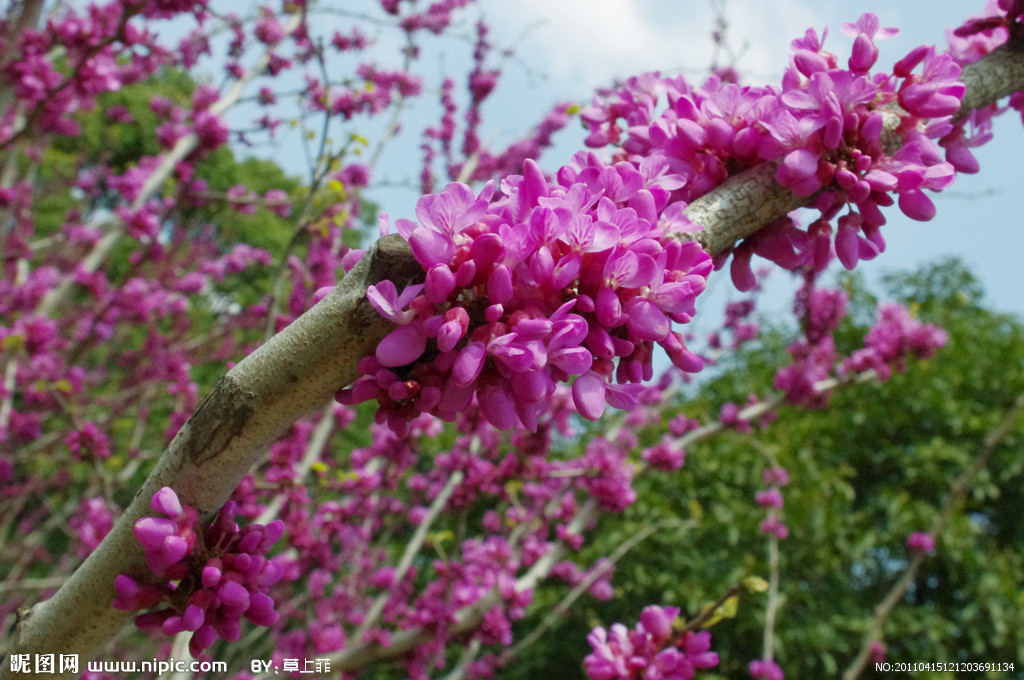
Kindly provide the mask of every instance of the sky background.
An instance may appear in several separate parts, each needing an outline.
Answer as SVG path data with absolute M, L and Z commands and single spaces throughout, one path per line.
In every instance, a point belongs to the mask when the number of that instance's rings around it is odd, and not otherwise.
M 984 0 L 901 0 L 897 1 L 775 0 L 481 0 L 462 15 L 454 33 L 464 36 L 424 51 L 420 71 L 426 76 L 428 92 L 404 113 L 404 128 L 416 132 L 440 119 L 436 95 L 432 94 L 445 74 L 463 75 L 469 70 L 473 22 L 482 15 L 488 22 L 494 46 L 513 50 L 513 58 L 491 62 L 503 70 L 497 91 L 484 104 L 481 137 L 495 149 L 520 137 L 559 100 L 588 104 L 594 89 L 652 69 L 702 80 L 715 52 L 710 36 L 718 13 L 726 18 L 728 42 L 736 56 L 735 64 L 747 84 L 778 84 L 790 52 L 790 42 L 811 27 L 829 30 L 825 48 L 838 54 L 842 63 L 849 54 L 851 39 L 842 33 L 839 26 L 873 10 L 883 26 L 900 28 L 899 36 L 880 42 L 879 68 L 888 67 L 919 44 L 945 44 L 945 31 L 984 9 Z M 983 167 L 977 176 L 960 175 L 954 185 L 934 198 L 939 216 L 925 224 L 906 219 L 896 208 L 886 211 L 889 222 L 883 229 L 888 249 L 874 262 L 862 262 L 858 268 L 872 278 L 887 270 L 913 268 L 946 256 L 961 256 L 984 284 L 991 307 L 1024 316 L 1021 220 L 1018 202 L 1021 173 L 1015 165 L 1024 144 L 1020 115 L 1010 112 L 997 121 L 994 140 L 975 152 Z M 385 186 L 368 194 L 392 217 L 413 217 L 421 158 L 418 134 L 407 134 L 390 143 L 374 174 Z M 541 158 L 542 167 L 552 172 L 582 148 L 583 132 L 576 119 L 557 138 L 557 146 Z M 286 143 L 274 158 L 298 173 L 306 160 Z M 384 49 L 401 41 L 400 32 L 382 28 L 373 36 Z M 711 280 L 716 296 L 728 295 L 728 276 L 724 271 Z M 773 304 L 784 309 L 792 298 L 773 292 Z M 364 0 L 351 6 L 376 7 L 376 0 Z M 372 126 L 365 126 L 367 138 L 374 139 Z M 704 305 L 721 307 L 721 299 Z M 731 62 L 723 53 L 718 63 Z

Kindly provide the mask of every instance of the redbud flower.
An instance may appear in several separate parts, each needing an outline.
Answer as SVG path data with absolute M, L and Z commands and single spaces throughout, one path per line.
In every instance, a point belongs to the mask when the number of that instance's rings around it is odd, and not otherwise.
M 783 498 L 778 489 L 773 488 L 756 493 L 756 501 L 759 506 L 779 508 L 783 507 Z
M 771 516 L 760 523 L 760 531 L 763 533 L 774 533 L 778 539 L 783 540 L 787 538 L 789 534 L 787 526 L 776 516 Z
M 198 513 L 195 508 L 182 504 L 171 487 L 163 487 L 151 497 L 151 508 L 167 517 L 143 517 L 136 522 L 134 529 L 136 538 L 144 548 L 147 565 L 157 575 L 170 580 L 158 585 L 141 583 L 123 573 L 114 580 L 117 596 L 112 606 L 127 611 L 152 608 L 163 602 L 169 603 L 166 608 L 136 616 L 136 625 L 143 629 L 160 628 L 165 634 L 174 635 L 184 631 L 193 631 L 189 646 L 191 655 L 198 656 L 219 637 L 231 642 L 240 637 L 240 619 L 242 615 L 256 625 L 271 626 L 279 619 L 273 601 L 265 592 L 283 576 L 282 565 L 263 556 L 283 534 L 284 526 L 280 519 L 266 525 L 249 525 L 240 530 L 232 519 L 236 509 L 234 502 L 228 502 L 202 536 L 197 533 Z
M 595 628 L 587 637 L 593 651 L 584 660 L 584 668 L 590 680 L 692 680 L 697 669 L 711 668 L 719 664 L 718 654 L 710 651 L 711 636 L 709 632 L 687 633 L 678 639 L 672 640 L 673 623 L 679 615 L 679 608 L 650 606 L 644 609 L 635 628 L 631 631 L 621 624 L 613 624 L 609 631 L 602 627 Z
M 784 680 L 784 674 L 780 667 L 772 660 L 768 659 L 766 660 L 756 660 L 751 662 L 749 666 L 749 670 L 751 677 L 759 680 Z
M 912 532 L 907 539 L 907 546 L 910 551 L 919 552 L 929 553 L 935 551 L 935 540 L 929 533 L 923 532 Z
M 344 404 L 376 397 L 381 405 L 377 417 L 401 433 L 409 420 L 425 410 L 451 420 L 475 400 L 487 421 L 503 430 L 518 425 L 535 430 L 559 383 L 572 383 L 572 398 L 578 412 L 588 419 L 599 419 L 606 405 L 624 409 L 636 405 L 642 381 L 653 377 L 652 346 L 661 343 L 675 364 L 687 371 L 700 370 L 701 360 L 688 350 L 671 323 L 687 323 L 694 314 L 693 300 L 704 288 L 712 262 L 696 242 L 681 243 L 662 230 L 657 216 L 668 196 L 657 188 L 668 166 L 642 165 L 642 172 L 625 163 L 610 168 L 587 154 L 559 172 L 557 184 L 550 184 L 533 161 L 526 161 L 523 175 L 510 177 L 502 184 L 503 195 L 492 202 L 493 184 L 477 195 L 466 185 L 451 184 L 441 193 L 422 197 L 416 207 L 418 222 L 399 219 L 395 224 L 425 271 L 425 283 L 398 291 L 390 281 L 369 288 L 367 298 L 380 313 L 398 326 L 379 345 L 374 358 L 359 365 L 364 377 L 337 395 Z
M 769 468 L 763 471 L 762 476 L 766 484 L 781 486 L 786 486 L 789 481 L 789 476 L 788 471 L 784 468 L 778 467 L 776 468 Z

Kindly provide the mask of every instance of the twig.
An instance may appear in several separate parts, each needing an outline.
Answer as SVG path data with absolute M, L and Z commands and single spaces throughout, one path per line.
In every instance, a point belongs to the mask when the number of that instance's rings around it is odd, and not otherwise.
M 482 646 L 479 639 L 473 639 L 466 647 L 455 667 L 449 673 L 444 676 L 443 680 L 460 680 L 464 677 L 469 665 L 477 656 Z
M 303 458 L 294 468 L 295 475 L 293 479 L 302 480 L 306 475 L 320 456 L 330 436 L 334 430 L 334 404 L 332 403 L 326 406 L 319 422 L 308 442 Z M 278 515 L 284 503 L 284 495 L 278 493 L 254 521 L 255 524 L 266 524 L 274 520 Z
M 393 580 L 396 586 L 401 583 L 423 545 L 434 522 L 445 508 L 456 488 L 464 480 L 464 474 L 462 470 L 457 470 L 450 475 L 445 485 L 431 504 L 426 515 L 420 523 L 405 549 L 396 569 Z M 365 617 L 363 622 L 352 637 L 357 640 L 362 640 L 366 631 L 376 624 L 387 602 L 394 593 L 388 592 L 382 592 L 376 599 Z
M 1024 410 L 1024 392 L 1015 401 L 1005 417 L 985 438 L 982 447 L 974 461 L 951 485 L 950 492 L 939 517 L 930 528 L 930 535 L 935 536 L 940 535 L 948 524 L 959 504 L 965 497 L 972 481 L 980 471 L 984 468 L 1002 440 L 1009 434 Z M 884 625 L 889 616 L 915 578 L 926 557 L 925 553 L 917 552 L 913 556 L 901 577 L 893 586 L 882 601 L 875 607 L 875 614 L 864 637 L 860 650 L 843 675 L 843 680 L 854 680 L 859 677 L 867 665 L 871 652 L 871 643 L 881 639 Z
M 536 642 L 567 613 L 572 604 L 595 582 L 606 574 L 607 568 L 593 570 L 564 597 L 526 637 L 501 654 L 498 660 L 498 666 L 503 665 L 516 658 L 523 650 Z M 648 526 L 635 534 L 621 544 L 608 558 L 610 564 L 614 564 L 637 545 L 654 533 L 666 527 L 676 525 L 691 528 L 696 524 L 691 521 L 685 522 L 661 521 Z
M 705 607 L 704 611 L 694 619 L 686 623 L 683 632 L 688 632 L 696 630 L 702 626 L 708 621 L 715 616 L 717 610 L 728 600 L 746 590 L 745 586 L 741 583 L 738 583 L 733 586 L 709 606 Z
M 332 671 L 348 671 L 361 668 L 373 662 L 402 656 L 420 644 L 432 639 L 434 632 L 431 627 L 422 626 L 396 632 L 391 637 L 391 645 L 385 647 L 376 642 L 366 643 L 358 642 L 354 645 L 330 656 Z M 503 599 L 497 586 L 475 603 L 460 610 L 454 616 L 455 623 L 446 628 L 449 634 L 456 635 L 474 630 L 483 619 L 484 614 Z M 548 575 L 556 563 L 563 558 L 568 550 L 564 543 L 558 542 L 538 559 L 528 571 L 515 582 L 514 591 L 520 593 L 533 588 Z M 592 499 L 587 501 L 567 527 L 567 534 L 579 533 L 597 514 L 597 503 Z

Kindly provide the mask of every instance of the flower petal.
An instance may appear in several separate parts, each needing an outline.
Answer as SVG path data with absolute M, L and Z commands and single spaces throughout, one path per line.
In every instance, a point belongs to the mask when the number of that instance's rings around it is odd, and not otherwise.
M 572 393 L 575 406 L 580 415 L 589 420 L 596 421 L 603 415 L 605 405 L 606 383 L 604 377 L 592 370 L 577 378 L 573 384 Z
M 403 366 L 412 363 L 422 355 L 426 348 L 426 338 L 418 324 L 410 324 L 398 327 L 386 336 L 377 347 L 375 355 L 382 366 L 391 367 Z

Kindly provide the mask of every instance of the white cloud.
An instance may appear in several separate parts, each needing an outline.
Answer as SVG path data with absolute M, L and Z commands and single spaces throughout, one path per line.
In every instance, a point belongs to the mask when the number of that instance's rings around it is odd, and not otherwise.
M 516 52 L 531 68 L 545 73 L 554 83 L 565 82 L 578 92 L 590 91 L 613 80 L 649 70 L 698 74 L 709 66 L 712 53 L 711 33 L 713 26 L 714 12 L 710 2 L 698 0 L 496 0 L 483 3 L 485 11 L 491 18 L 495 41 L 504 46 L 511 43 Z M 803 34 L 808 26 L 821 26 L 824 22 L 815 11 L 795 0 L 781 0 L 774 2 L 731 2 L 726 8 L 730 40 L 737 48 L 747 46 L 740 62 L 741 69 L 761 76 L 781 73 L 791 39 Z

